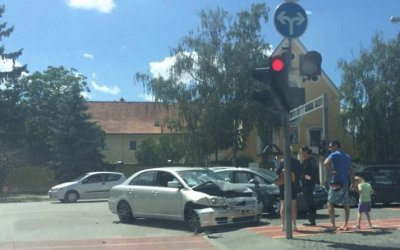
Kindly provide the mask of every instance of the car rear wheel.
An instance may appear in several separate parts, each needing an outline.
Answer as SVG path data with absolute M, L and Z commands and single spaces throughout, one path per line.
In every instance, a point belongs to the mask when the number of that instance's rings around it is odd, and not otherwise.
M 122 201 L 118 204 L 117 208 L 117 212 L 119 219 L 121 223 L 129 223 L 133 222 L 135 218 L 134 218 L 131 207 L 130 206 L 126 201 Z
M 72 203 L 77 201 L 79 197 L 79 194 L 75 191 L 68 191 L 65 195 L 64 201 Z
M 188 208 L 186 214 L 186 222 L 187 222 L 189 227 L 195 234 L 200 232 L 201 230 L 201 226 L 199 217 L 196 211 L 192 208 Z

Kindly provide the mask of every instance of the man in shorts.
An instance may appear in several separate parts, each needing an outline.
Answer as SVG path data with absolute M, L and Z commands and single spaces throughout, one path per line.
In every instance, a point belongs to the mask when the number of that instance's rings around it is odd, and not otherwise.
M 331 153 L 329 155 L 324 162 L 326 168 L 331 177 L 330 179 L 328 197 L 328 203 L 327 203 L 331 225 L 326 231 L 336 231 L 335 216 L 335 210 L 334 205 L 342 204 L 344 209 L 345 215 L 344 225 L 340 227 L 341 230 L 348 231 L 348 225 L 349 215 L 350 211 L 348 202 L 349 184 L 349 178 L 351 182 L 351 187 L 355 186 L 354 185 L 354 173 L 351 168 L 351 160 L 349 156 L 340 150 L 341 146 L 340 142 L 336 140 L 329 143 L 329 149 Z

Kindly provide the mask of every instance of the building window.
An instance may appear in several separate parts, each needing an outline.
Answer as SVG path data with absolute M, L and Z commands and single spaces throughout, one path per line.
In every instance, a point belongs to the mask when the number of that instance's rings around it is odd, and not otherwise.
M 137 149 L 137 145 L 136 141 L 129 141 L 129 150 L 136 150 Z
M 313 130 L 309 130 L 310 142 L 310 146 L 313 147 L 318 147 L 320 145 L 321 141 L 321 136 L 322 130 L 320 129 L 311 129 Z

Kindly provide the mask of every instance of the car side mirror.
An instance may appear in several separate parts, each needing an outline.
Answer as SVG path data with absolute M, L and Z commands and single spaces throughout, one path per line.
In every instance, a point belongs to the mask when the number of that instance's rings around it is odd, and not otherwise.
M 174 180 L 175 181 L 169 181 L 167 185 L 168 187 L 181 189 L 182 188 L 183 188 L 182 184 L 178 181 Z

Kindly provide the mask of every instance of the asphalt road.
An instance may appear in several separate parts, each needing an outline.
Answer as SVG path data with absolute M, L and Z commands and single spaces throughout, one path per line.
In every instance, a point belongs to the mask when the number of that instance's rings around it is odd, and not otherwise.
M 377 229 L 363 229 L 359 231 L 338 232 L 329 234 L 322 232 L 323 227 L 327 225 L 328 219 L 326 210 L 319 210 L 318 221 L 319 227 L 309 228 L 299 226 L 300 231 L 293 234 L 294 240 L 285 240 L 285 233 L 280 230 L 279 219 L 266 215 L 259 226 L 246 225 L 221 227 L 198 235 L 194 235 L 188 231 L 184 223 L 168 221 L 161 221 L 144 219 L 128 225 L 119 223 L 118 217 L 110 212 L 106 201 L 67 203 L 52 202 L 0 203 L 0 249 L 106 249 L 242 249 L 364 249 L 400 249 L 400 206 L 383 207 L 373 208 L 372 217 Z M 353 225 L 356 217 L 356 209 L 351 210 L 350 224 Z M 338 210 L 336 219 L 340 222 L 343 217 L 343 212 Z M 304 216 L 300 216 L 298 225 L 306 221 Z

